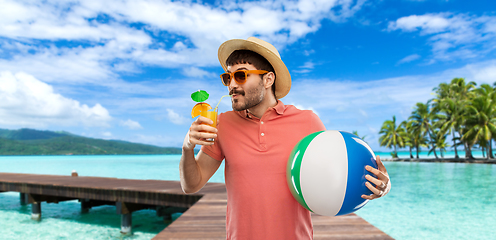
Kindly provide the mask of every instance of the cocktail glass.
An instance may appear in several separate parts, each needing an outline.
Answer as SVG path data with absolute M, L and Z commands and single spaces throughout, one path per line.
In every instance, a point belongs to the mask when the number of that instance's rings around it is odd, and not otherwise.
M 217 127 L 217 120 L 218 112 L 218 108 L 214 108 L 216 109 L 211 109 L 206 111 L 202 111 L 201 114 L 201 116 L 208 118 L 211 120 L 212 120 L 213 123 L 209 125 L 215 128 Z M 212 138 L 208 138 L 207 141 L 214 141 L 214 139 Z
M 199 103 L 194 106 L 192 112 L 192 116 L 193 118 L 199 115 L 210 119 L 214 123 L 210 124 L 206 124 L 215 128 L 217 127 L 218 106 L 223 98 L 231 95 L 224 95 L 224 97 L 223 95 L 214 109 L 212 109 L 212 108 L 208 103 L 202 102 Z M 213 139 L 207 139 L 207 141 L 213 141 Z

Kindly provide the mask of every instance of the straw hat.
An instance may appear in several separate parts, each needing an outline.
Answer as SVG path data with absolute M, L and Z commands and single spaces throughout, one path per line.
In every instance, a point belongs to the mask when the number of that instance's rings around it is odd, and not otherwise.
M 275 47 L 269 43 L 254 37 L 250 37 L 246 40 L 240 39 L 235 39 L 229 40 L 223 43 L 219 48 L 218 53 L 218 57 L 221 65 L 226 72 L 227 70 L 226 61 L 229 56 L 236 50 L 250 50 L 259 54 L 265 58 L 271 64 L 275 71 L 276 76 L 275 87 L 276 90 L 275 95 L 277 99 L 282 98 L 287 95 L 290 90 L 291 86 L 291 77 L 289 72 L 287 68 L 281 59 L 280 55 Z

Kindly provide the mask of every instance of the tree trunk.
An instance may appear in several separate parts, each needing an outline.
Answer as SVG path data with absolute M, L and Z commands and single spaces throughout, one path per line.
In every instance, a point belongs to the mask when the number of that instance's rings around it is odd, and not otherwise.
M 410 145 L 409 149 L 410 155 L 410 159 L 413 159 L 414 158 L 412 154 L 412 148 Z
M 458 153 L 457 151 L 457 147 L 455 138 L 455 134 L 453 130 L 452 134 L 453 136 L 454 147 L 455 155 L 455 159 L 459 159 Z
M 416 149 L 416 158 L 419 159 L 419 147 L 417 144 Z
M 439 157 L 438 157 L 436 152 L 436 148 L 434 148 L 433 151 L 436 159 L 439 159 Z
M 394 146 L 394 152 L 395 158 L 398 158 L 397 149 L 395 144 Z
M 465 158 L 468 159 L 472 160 L 475 159 L 472 154 L 471 147 L 472 146 L 470 146 L 466 143 L 464 143 L 465 151 L 466 155 L 465 153 Z
M 488 150 L 488 154 L 489 158 L 494 158 L 494 157 L 492 149 L 492 139 L 490 139 L 489 144 Z

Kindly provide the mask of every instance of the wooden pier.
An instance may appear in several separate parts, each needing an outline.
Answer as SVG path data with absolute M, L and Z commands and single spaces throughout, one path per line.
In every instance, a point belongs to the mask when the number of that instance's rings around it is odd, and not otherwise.
M 225 229 L 227 198 L 225 185 L 221 183 L 208 183 L 200 192 L 193 194 L 183 194 L 179 181 L 139 180 L 95 177 L 78 177 L 50 175 L 0 173 L 0 192 L 14 191 L 20 193 L 21 204 L 32 204 L 32 219 L 38 219 L 42 217 L 41 202 L 54 203 L 70 200 L 80 200 L 82 212 L 88 211 L 91 207 L 103 205 L 116 205 L 117 214 L 121 214 L 121 233 L 132 233 L 132 212 L 144 209 L 157 209 L 157 215 L 167 218 L 174 212 L 185 212 L 180 217 L 153 238 L 154 240 L 171 239 L 226 239 Z M 314 239 L 393 239 L 355 214 L 350 214 L 342 217 L 328 217 L 316 215 L 311 215 L 314 226 Z

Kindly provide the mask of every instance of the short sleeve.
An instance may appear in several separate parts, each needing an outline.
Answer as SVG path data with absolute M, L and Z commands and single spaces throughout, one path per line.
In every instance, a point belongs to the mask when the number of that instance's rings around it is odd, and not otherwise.
M 309 126 L 311 127 L 310 131 L 312 132 L 325 131 L 326 129 L 324 125 L 320 119 L 313 111 L 309 110 L 304 110 L 309 112 L 308 115 Z
M 223 156 L 220 146 L 219 148 L 219 144 L 217 141 L 213 144 L 215 145 L 206 146 L 202 146 L 201 149 L 201 151 L 218 161 L 223 161 L 224 157 L 224 154 Z

